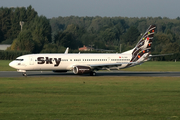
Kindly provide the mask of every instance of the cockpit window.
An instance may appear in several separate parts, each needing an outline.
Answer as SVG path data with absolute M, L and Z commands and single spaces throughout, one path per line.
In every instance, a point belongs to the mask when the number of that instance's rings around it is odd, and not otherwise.
M 23 59 L 14 59 L 17 61 L 23 61 Z

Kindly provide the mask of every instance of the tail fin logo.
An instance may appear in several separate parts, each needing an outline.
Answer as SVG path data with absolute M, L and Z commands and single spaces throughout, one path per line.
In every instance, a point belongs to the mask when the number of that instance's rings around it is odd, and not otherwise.
M 150 25 L 150 26 L 140 40 L 137 44 L 132 53 L 132 57 L 133 56 L 131 60 L 131 62 L 142 61 L 149 56 L 149 55 L 151 51 L 151 47 L 153 38 L 155 31 L 156 26 L 154 25 Z

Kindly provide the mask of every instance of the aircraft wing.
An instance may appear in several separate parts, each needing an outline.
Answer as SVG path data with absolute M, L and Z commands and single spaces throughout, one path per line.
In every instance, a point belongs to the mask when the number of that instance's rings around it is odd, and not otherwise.
M 137 62 L 122 62 L 120 63 L 115 63 L 101 64 L 91 64 L 87 65 L 92 69 L 97 70 L 104 68 L 108 68 L 107 69 L 111 67 L 117 67 L 122 65 L 123 64 L 128 64 L 126 65 L 131 64 L 137 64 Z

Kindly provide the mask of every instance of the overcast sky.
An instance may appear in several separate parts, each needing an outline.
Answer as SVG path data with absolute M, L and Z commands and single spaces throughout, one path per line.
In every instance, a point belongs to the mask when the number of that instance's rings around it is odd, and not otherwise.
M 43 15 L 49 18 L 61 16 L 72 16 L 70 15 L 77 16 L 100 16 L 105 17 L 103 16 L 112 17 L 118 16 L 127 17 L 160 17 L 158 16 L 172 18 L 172 19 L 177 18 L 180 14 L 180 0 L 0 0 L 0 6 L 3 7 L 22 7 L 22 6 L 26 7 L 30 5 L 38 12 L 38 15 Z

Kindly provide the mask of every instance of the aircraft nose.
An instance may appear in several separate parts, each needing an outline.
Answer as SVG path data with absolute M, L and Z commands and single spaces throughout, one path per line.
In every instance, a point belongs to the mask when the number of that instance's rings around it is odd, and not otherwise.
M 9 66 L 13 68 L 14 68 L 15 64 L 13 61 L 9 63 Z

